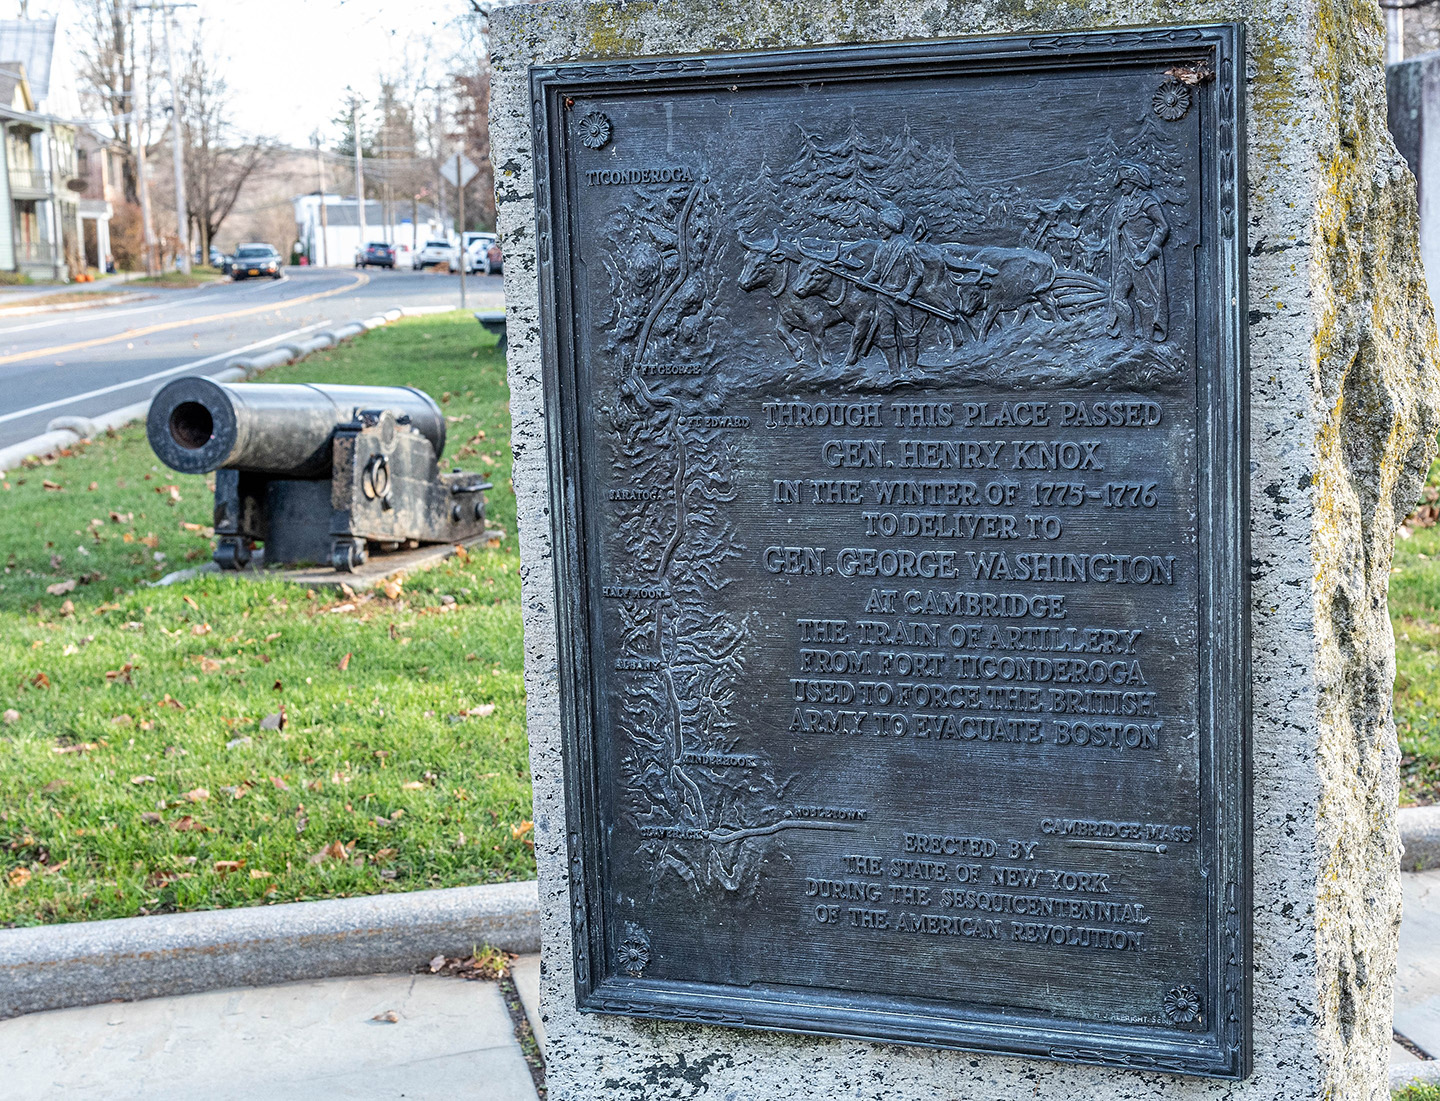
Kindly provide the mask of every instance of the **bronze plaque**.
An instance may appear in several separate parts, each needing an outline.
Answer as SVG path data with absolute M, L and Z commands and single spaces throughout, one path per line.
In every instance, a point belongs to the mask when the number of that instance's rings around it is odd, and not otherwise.
M 539 229 L 559 609 L 577 998 L 585 1010 L 995 1051 L 1182 1073 L 1243 1076 L 1248 1037 L 1246 419 L 1239 27 L 1210 26 L 1090 35 L 1016 38 L 558 66 L 534 71 Z

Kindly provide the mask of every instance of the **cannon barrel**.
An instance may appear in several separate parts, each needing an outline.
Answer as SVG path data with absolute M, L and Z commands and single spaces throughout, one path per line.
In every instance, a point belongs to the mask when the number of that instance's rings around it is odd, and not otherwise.
M 295 384 L 223 384 L 205 378 L 189 377 L 170 382 L 155 395 L 147 418 L 147 434 L 154 452 L 165 464 L 182 473 L 196 474 L 231 468 L 302 478 L 329 476 L 332 466 L 331 440 L 338 426 L 352 424 L 361 411 L 388 411 L 408 422 L 431 442 L 438 460 L 445 446 L 446 421 L 437 403 L 424 392 L 408 387 Z

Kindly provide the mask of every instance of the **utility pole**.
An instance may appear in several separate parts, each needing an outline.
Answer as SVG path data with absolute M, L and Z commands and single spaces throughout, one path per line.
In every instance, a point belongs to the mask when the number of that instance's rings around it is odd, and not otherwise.
M 465 205 L 463 179 L 463 151 L 457 147 L 455 160 L 457 188 L 457 200 L 460 242 L 460 304 L 462 310 L 466 308 L 466 270 L 468 262 L 468 250 L 465 244 Z
M 1392 4 L 1386 6 L 1387 31 L 1386 65 L 1395 64 L 1404 60 L 1404 9 L 1392 0 Z
M 148 10 L 160 12 L 162 17 L 164 46 L 166 54 L 167 74 L 172 93 L 171 132 L 175 183 L 177 232 L 181 246 L 181 271 L 188 275 L 191 271 L 191 251 L 189 217 L 186 198 L 183 153 L 181 141 L 180 96 L 175 70 L 170 31 L 170 13 L 177 8 L 198 6 L 194 3 L 181 3 L 168 1 L 135 6 Z
M 443 118 L 442 114 L 443 106 L 441 95 L 441 86 L 437 85 L 434 90 L 436 94 L 434 139 L 436 154 L 436 193 L 438 205 L 438 216 L 442 226 L 447 225 L 445 195 L 443 175 L 441 171 L 443 160 L 440 150 L 443 138 Z
M 321 225 L 319 260 L 322 267 L 328 266 L 328 216 L 326 194 L 326 186 L 320 134 L 317 128 L 312 137 L 316 151 L 317 173 L 319 188 L 319 214 Z
M 355 174 L 355 186 L 357 202 L 357 212 L 359 231 L 359 246 L 363 249 L 365 245 L 367 232 L 366 217 L 366 208 L 364 192 L 363 157 L 358 116 L 359 97 L 351 97 Z

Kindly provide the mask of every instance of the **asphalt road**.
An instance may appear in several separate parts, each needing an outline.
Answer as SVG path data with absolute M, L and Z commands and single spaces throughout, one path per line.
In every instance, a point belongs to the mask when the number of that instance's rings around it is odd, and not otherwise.
M 43 433 L 51 419 L 62 416 L 95 416 L 148 397 L 157 387 L 177 377 L 218 373 L 232 355 L 260 351 L 278 342 L 374 315 L 396 306 L 459 305 L 458 277 L 434 272 L 290 268 L 283 280 L 260 279 L 211 285 L 191 290 L 156 290 L 152 299 L 115 306 L 17 317 L 0 321 L 0 448 Z M 482 295 L 491 300 L 503 289 L 501 276 L 466 278 L 472 307 Z

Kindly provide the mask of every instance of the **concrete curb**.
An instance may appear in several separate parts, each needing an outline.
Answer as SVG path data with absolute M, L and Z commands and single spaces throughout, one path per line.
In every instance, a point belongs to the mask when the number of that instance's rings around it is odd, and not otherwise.
M 1402 859 L 1402 870 L 1411 872 L 1440 867 L 1440 805 L 1401 808 L 1398 813 L 1401 837 L 1404 848 Z
M 344 341 L 407 316 L 419 316 L 452 311 L 449 306 L 419 306 L 415 307 L 397 307 L 361 322 L 351 322 L 332 330 L 323 331 L 303 341 L 281 345 L 259 356 L 236 357 L 228 360 L 224 369 L 208 377 L 223 382 L 244 380 L 265 369 L 298 361 L 314 352 L 335 346 Z M 129 405 L 95 417 L 59 417 L 50 422 L 45 433 L 0 449 L 0 476 L 31 458 L 45 458 L 62 449 L 111 429 L 117 429 L 147 416 L 149 400 Z
M 512 883 L 214 911 L 0 930 L 0 1019 L 52 1009 L 244 986 L 264 986 L 304 979 L 412 971 L 437 955 L 466 956 L 483 944 L 522 955 L 539 951 L 539 906 L 536 882 Z
M 1391 1092 L 1396 1092 L 1417 1084 L 1440 1084 L 1440 1061 L 1436 1062 L 1416 1062 L 1391 1065 L 1389 1069 L 1389 1084 Z

